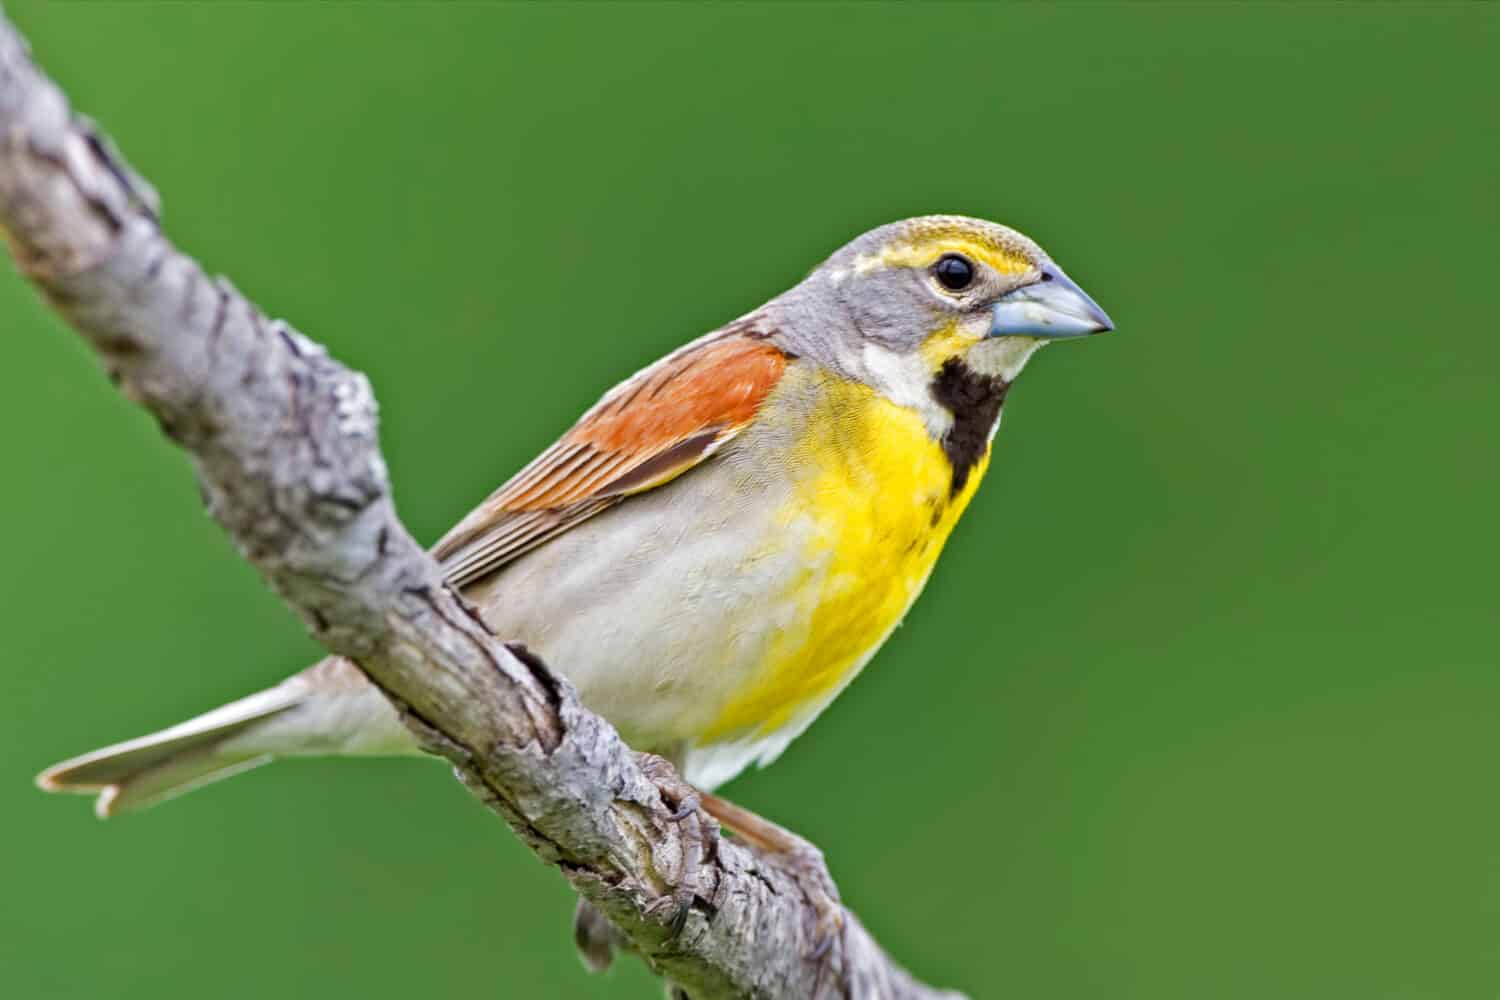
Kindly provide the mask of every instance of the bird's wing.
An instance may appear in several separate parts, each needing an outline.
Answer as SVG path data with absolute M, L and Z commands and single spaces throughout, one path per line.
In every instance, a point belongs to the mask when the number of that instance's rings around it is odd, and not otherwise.
M 449 583 L 461 587 L 499 569 L 513 559 L 627 497 L 660 486 L 706 459 L 748 424 L 785 369 L 789 356 L 761 337 L 730 328 L 689 344 L 612 389 L 569 431 L 454 527 L 433 549 Z

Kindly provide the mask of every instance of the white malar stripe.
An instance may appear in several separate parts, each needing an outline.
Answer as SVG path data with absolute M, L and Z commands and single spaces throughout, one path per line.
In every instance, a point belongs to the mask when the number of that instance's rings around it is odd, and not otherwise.
M 930 434 L 935 438 L 940 438 L 952 427 L 954 416 L 936 401 L 931 392 L 932 374 L 926 361 L 919 352 L 901 353 L 874 342 L 866 342 L 863 347 L 861 358 L 872 387 L 892 402 L 916 412 L 923 420 Z
M 1020 336 L 1000 336 L 986 339 L 970 348 L 964 359 L 968 366 L 980 374 L 997 375 L 1009 382 L 1013 382 L 1034 354 L 1051 341 L 1045 339 Z

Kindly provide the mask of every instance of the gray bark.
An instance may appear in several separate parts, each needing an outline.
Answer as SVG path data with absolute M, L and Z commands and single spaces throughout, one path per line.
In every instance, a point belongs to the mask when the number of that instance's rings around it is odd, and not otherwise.
M 377 407 L 369 382 L 283 321 L 267 318 L 223 278 L 212 278 L 168 241 L 158 223 L 155 195 L 31 61 L 22 38 L 0 12 L 0 224 L 20 269 L 99 354 L 111 379 L 191 456 L 208 509 L 249 560 L 327 649 L 358 662 L 428 747 L 451 762 L 463 783 L 615 926 L 616 938 L 695 998 L 832 996 L 922 998 L 944 995 L 919 984 L 890 960 L 850 913 L 824 953 L 814 958 L 818 917 L 802 878 L 726 838 L 664 762 L 632 753 L 607 722 L 583 709 L 570 685 L 533 659 L 514 656 L 441 581 L 438 568 L 398 521 L 377 439 Z

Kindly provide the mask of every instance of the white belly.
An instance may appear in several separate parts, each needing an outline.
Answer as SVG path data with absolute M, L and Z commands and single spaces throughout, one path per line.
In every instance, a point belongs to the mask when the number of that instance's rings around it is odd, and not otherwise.
M 722 458 L 588 520 L 465 591 L 499 637 L 522 641 L 576 686 L 586 706 L 610 720 L 633 747 L 669 755 L 687 770 L 686 778 L 705 787 L 722 783 L 776 743 L 776 752 L 795 734 L 704 754 L 692 752 L 695 735 L 706 731 L 738 692 L 744 691 L 766 661 L 772 641 L 805 612 L 792 597 L 807 574 L 808 537 L 774 518 L 786 489 L 767 484 L 742 456 Z

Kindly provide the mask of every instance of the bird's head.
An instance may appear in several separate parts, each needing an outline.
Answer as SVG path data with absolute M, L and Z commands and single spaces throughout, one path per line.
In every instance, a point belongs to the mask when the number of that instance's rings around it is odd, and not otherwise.
M 1011 381 L 1037 349 L 1051 341 L 1113 330 L 1112 320 L 1033 240 L 1005 226 L 964 216 L 923 216 L 879 227 L 851 241 L 813 271 L 784 305 L 792 326 L 825 331 L 824 335 L 791 344 L 899 400 L 916 394 L 927 398 L 936 377 L 957 365 L 974 374 Z M 845 322 L 830 324 L 829 317 L 841 317 Z

